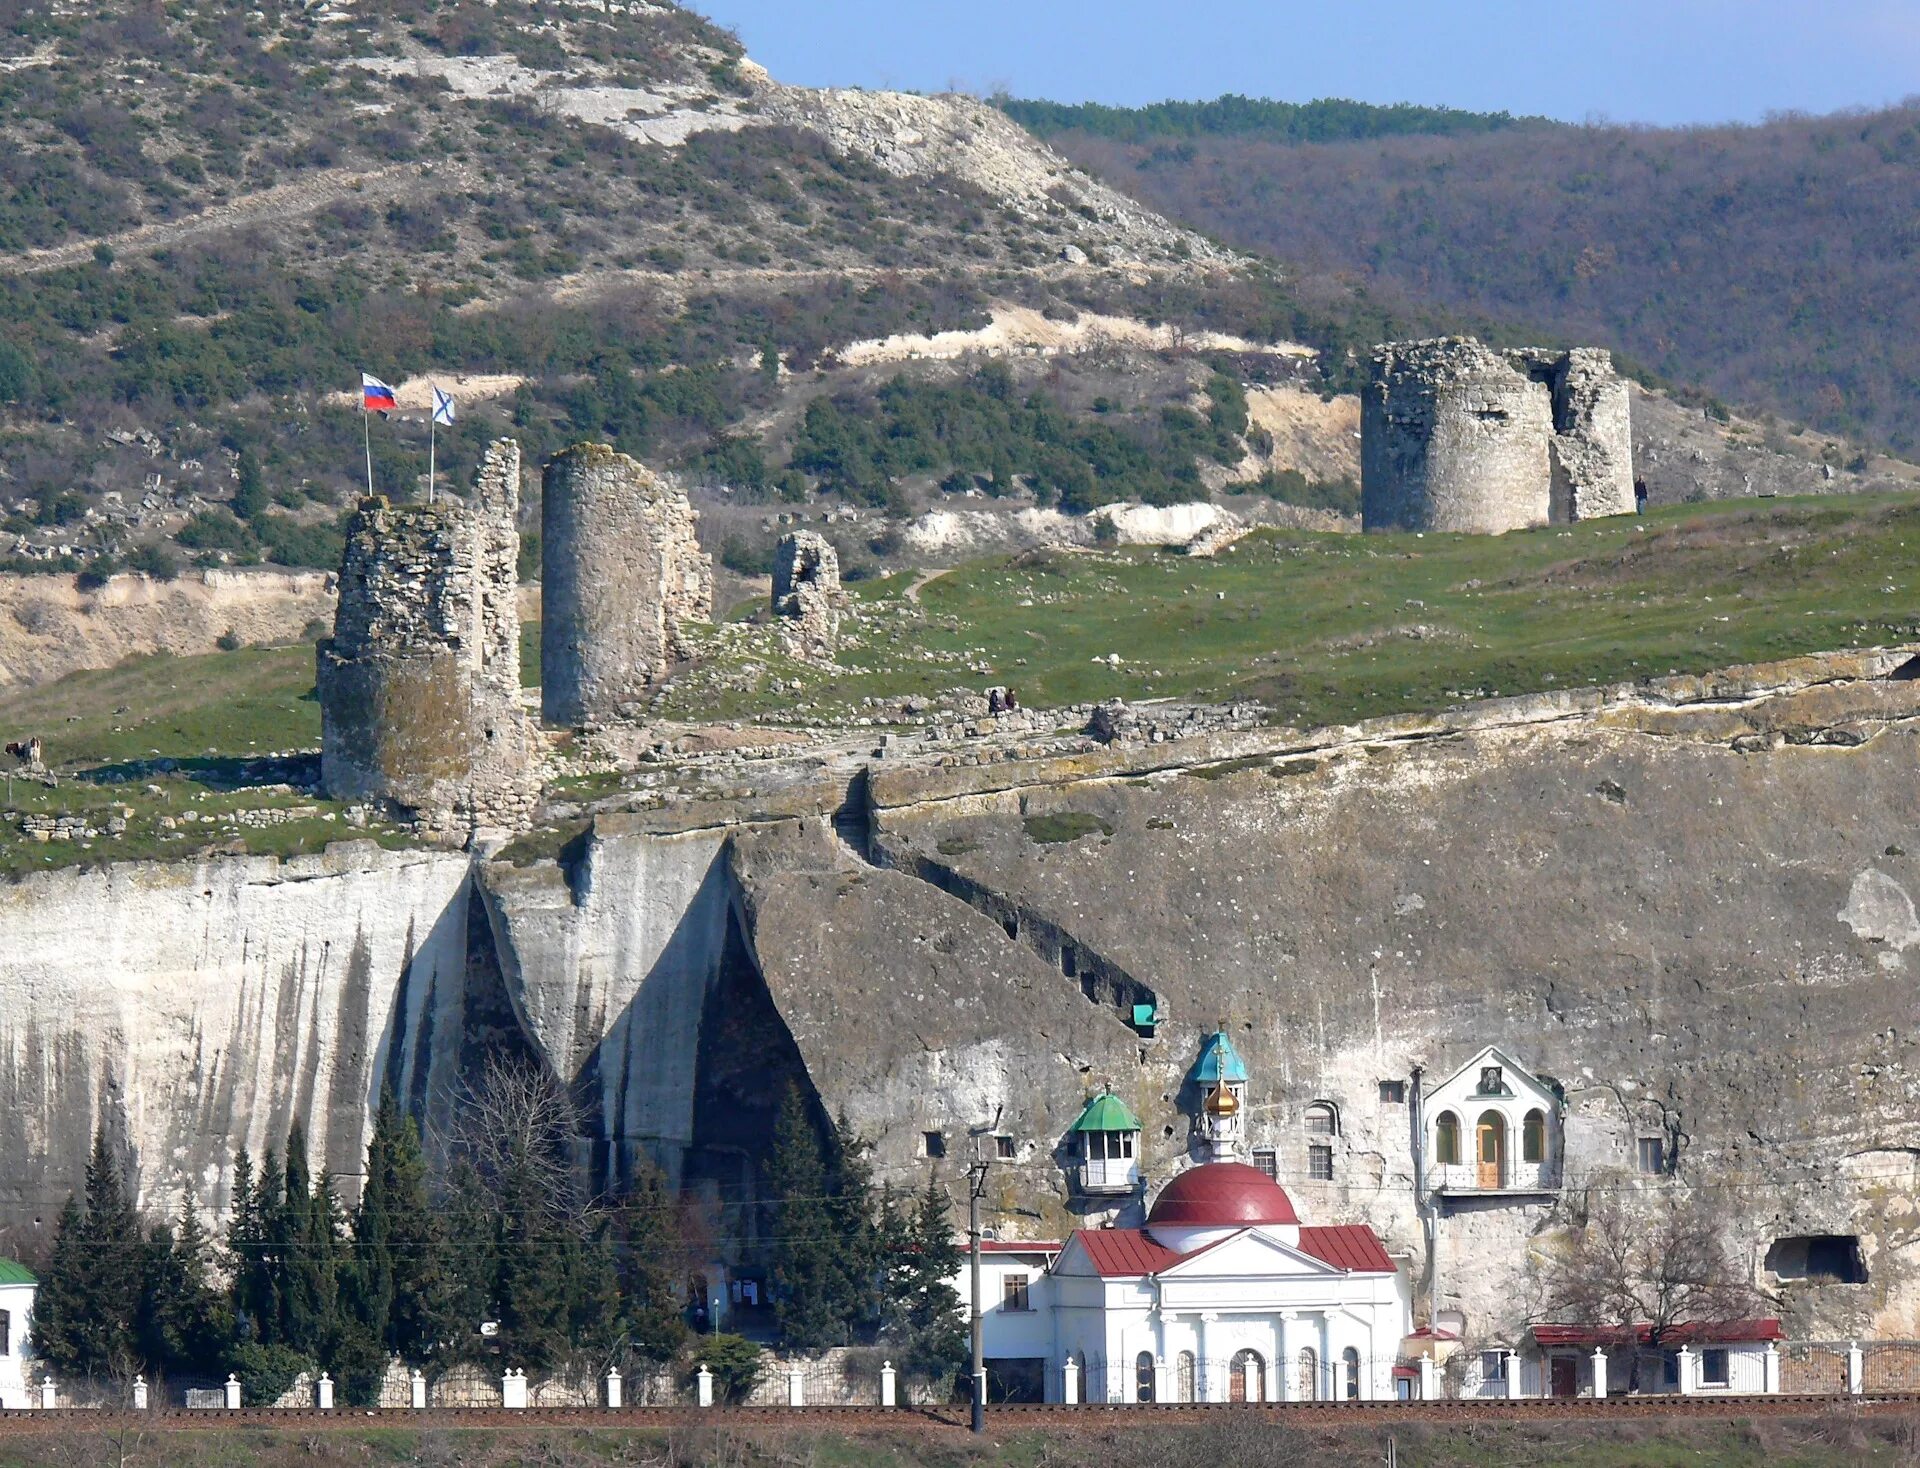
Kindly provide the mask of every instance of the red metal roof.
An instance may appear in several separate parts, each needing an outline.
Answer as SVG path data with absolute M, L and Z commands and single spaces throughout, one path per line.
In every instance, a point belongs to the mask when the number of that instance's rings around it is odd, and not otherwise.
M 1366 1225 L 1304 1226 L 1300 1232 L 1300 1249 L 1344 1271 L 1394 1273 L 1395 1265 L 1372 1229 Z
M 1184 1256 L 1155 1242 L 1141 1229 L 1076 1230 L 1073 1237 L 1082 1243 L 1096 1272 L 1103 1277 L 1127 1277 L 1153 1274 L 1177 1262 Z
M 1786 1337 L 1778 1318 L 1756 1318 L 1716 1323 L 1680 1323 L 1666 1332 L 1663 1344 L 1669 1346 L 1781 1341 Z M 1538 1345 L 1545 1347 L 1617 1347 L 1628 1343 L 1628 1333 L 1624 1328 L 1549 1324 L 1540 1324 L 1532 1327 L 1530 1332 Z M 1634 1343 L 1643 1346 L 1651 1344 L 1653 1327 L 1643 1322 L 1633 1329 Z
M 1159 1273 L 1172 1265 L 1210 1251 L 1223 1241 L 1183 1254 L 1163 1246 L 1142 1229 L 1076 1230 L 1096 1273 L 1104 1277 L 1136 1277 Z M 1363 1224 L 1301 1228 L 1300 1250 L 1344 1272 L 1394 1272 L 1395 1266 L 1372 1230 Z
M 1056 1254 L 1063 1245 L 1058 1241 L 1029 1241 L 982 1239 L 981 1246 L 982 1253 Z
M 1286 1193 L 1275 1181 L 1256 1168 L 1242 1163 L 1225 1162 L 1201 1165 L 1180 1174 L 1158 1195 L 1148 1215 L 1148 1223 L 1176 1227 L 1194 1227 L 1298 1223 L 1297 1215 Z

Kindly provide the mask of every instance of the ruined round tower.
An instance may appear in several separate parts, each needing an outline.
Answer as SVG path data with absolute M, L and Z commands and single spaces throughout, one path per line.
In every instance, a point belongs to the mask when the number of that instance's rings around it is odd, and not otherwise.
M 317 649 L 317 685 L 322 717 L 322 784 L 331 799 L 377 801 L 450 840 L 465 840 L 477 828 L 523 825 L 536 803 L 530 722 L 519 706 L 519 627 L 517 596 L 519 448 L 511 439 L 492 444 L 478 473 L 472 506 L 452 500 L 395 507 L 382 497 L 364 498 L 350 524 L 340 575 L 334 634 Z
M 1376 348 L 1362 402 L 1362 512 L 1365 529 L 1488 533 L 1630 512 L 1634 509 L 1630 410 L 1627 385 L 1614 372 L 1609 354 L 1599 349 L 1494 351 L 1470 337 L 1391 343 Z
M 712 617 L 712 565 L 696 539 L 698 517 L 683 492 L 631 458 L 603 444 L 580 443 L 548 462 L 544 475 L 542 566 L 542 718 L 550 725 L 572 727 L 632 717 L 674 662 L 686 656 L 685 625 Z

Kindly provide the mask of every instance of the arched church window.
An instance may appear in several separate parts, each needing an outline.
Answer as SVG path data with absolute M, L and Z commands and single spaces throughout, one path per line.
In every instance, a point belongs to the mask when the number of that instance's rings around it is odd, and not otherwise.
M 1317 1353 L 1310 1347 L 1300 1350 L 1297 1360 L 1297 1399 L 1309 1401 L 1320 1399 L 1318 1361 Z
M 1457 1115 L 1450 1111 L 1443 1111 L 1436 1121 L 1436 1161 L 1442 1165 L 1458 1165 L 1460 1161 L 1460 1125 Z
M 1176 1388 L 1178 1402 L 1191 1403 L 1196 1401 L 1197 1373 L 1196 1355 L 1191 1351 L 1180 1351 L 1177 1360 L 1177 1379 Z
M 1136 1358 L 1136 1401 L 1140 1403 L 1152 1403 L 1156 1400 L 1155 1359 L 1151 1351 L 1141 1351 Z
M 1342 1356 L 1344 1383 L 1344 1394 L 1347 1400 L 1357 1400 L 1360 1395 L 1360 1356 L 1357 1349 L 1350 1346 L 1343 1351 Z
M 1527 1113 L 1523 1122 L 1523 1161 L 1530 1163 L 1543 1163 L 1546 1156 L 1546 1117 L 1540 1109 L 1534 1109 Z

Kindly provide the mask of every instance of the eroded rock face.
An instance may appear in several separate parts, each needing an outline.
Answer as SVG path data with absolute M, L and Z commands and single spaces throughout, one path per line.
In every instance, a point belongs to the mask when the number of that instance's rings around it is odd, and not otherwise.
M 782 643 L 793 656 L 815 661 L 830 661 L 837 649 L 841 616 L 845 600 L 841 585 L 837 551 L 829 540 L 817 533 L 803 531 L 785 535 L 776 546 L 772 578 L 772 609 L 778 620 Z
M 284 1146 L 290 1120 L 305 1122 L 313 1168 L 339 1176 L 344 1197 L 355 1196 L 374 1103 L 383 1084 L 423 1116 L 457 1084 L 458 1038 L 467 1026 L 467 857 L 450 852 L 388 852 L 363 842 L 337 844 L 321 856 L 122 864 L 99 870 L 47 872 L 0 885 L 0 1109 L 0 1222 L 29 1230 L 37 1217 L 50 1229 L 60 1199 L 81 1184 L 93 1130 L 101 1125 L 130 1166 L 144 1205 L 158 1215 L 175 1209 L 187 1185 L 210 1210 L 227 1207 L 234 1152 Z
M 334 636 L 317 649 L 317 682 L 323 725 L 322 780 L 334 799 L 374 799 L 398 808 L 423 828 L 462 841 L 476 828 L 524 825 L 537 800 L 530 725 L 519 706 L 518 536 L 516 526 L 520 456 L 517 444 L 504 439 L 490 447 L 478 475 L 472 507 L 453 500 L 395 507 L 381 497 L 363 500 L 350 526 L 340 574 Z
M 1524 1322 L 1528 1256 L 1578 1215 L 1583 1189 L 1704 1188 L 1742 1262 L 1783 1293 L 1796 1330 L 1905 1336 L 1920 1317 L 1916 1053 L 1911 1027 L 1920 799 L 1910 775 L 1920 748 L 1920 704 L 1911 684 L 1878 680 L 1784 686 L 1759 675 L 1599 699 L 1525 700 L 1461 720 L 1389 721 L 1318 741 L 1275 738 L 1257 755 L 1243 741 L 1199 779 L 1142 750 L 1127 767 L 1089 765 L 1083 778 L 1011 783 L 1004 771 L 938 798 L 911 774 L 876 777 L 877 858 L 972 899 L 1045 960 L 1053 990 L 1115 1015 L 1150 989 L 1163 1019 L 1130 1075 L 1142 1101 L 1147 1171 L 1160 1178 L 1185 1158 L 1188 1120 L 1176 1097 L 1203 1034 L 1224 1018 L 1253 1071 L 1249 1146 L 1275 1152 L 1280 1177 L 1312 1218 L 1368 1221 L 1415 1257 L 1422 1302 L 1464 1311 L 1475 1339 L 1493 1340 Z M 1410 1106 L 1384 1100 L 1380 1082 L 1437 1082 L 1490 1043 L 1565 1087 L 1566 1185 L 1556 1197 L 1459 1207 L 1439 1220 L 1437 1276 L 1416 1214 Z M 1858 1234 L 1869 1266 L 1865 1285 L 1775 1280 L 1759 1262 L 1778 1238 Z M 1310 1181 L 1306 1112 L 1330 1101 L 1340 1116 L 1333 1183 Z M 1671 1178 L 1640 1175 L 1639 1138 L 1657 1137 L 1678 1166 Z
M 682 491 L 631 458 L 601 444 L 579 444 L 557 455 L 545 469 L 543 509 L 542 718 L 551 725 L 577 726 L 608 721 L 639 713 L 649 692 L 686 653 L 685 628 L 690 622 L 712 620 L 712 560 L 698 547 L 697 514 Z
M 1554 352 L 1531 349 L 1497 353 L 1469 337 L 1390 343 L 1376 349 L 1362 403 L 1362 491 L 1364 528 L 1488 533 L 1629 512 L 1634 508 L 1630 405 L 1627 384 L 1614 373 L 1608 353 L 1594 349 Z

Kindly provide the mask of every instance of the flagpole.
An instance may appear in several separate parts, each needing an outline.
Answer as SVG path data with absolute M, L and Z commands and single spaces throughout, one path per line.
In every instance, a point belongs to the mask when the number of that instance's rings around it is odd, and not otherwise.
M 371 465 L 370 444 L 370 413 L 366 407 L 363 393 L 362 415 L 363 419 L 363 438 L 366 456 L 367 482 L 367 492 L 370 499 L 374 494 L 373 477 Z
M 434 503 L 435 447 L 437 423 L 437 414 L 430 412 L 430 449 L 429 472 L 429 504 Z

